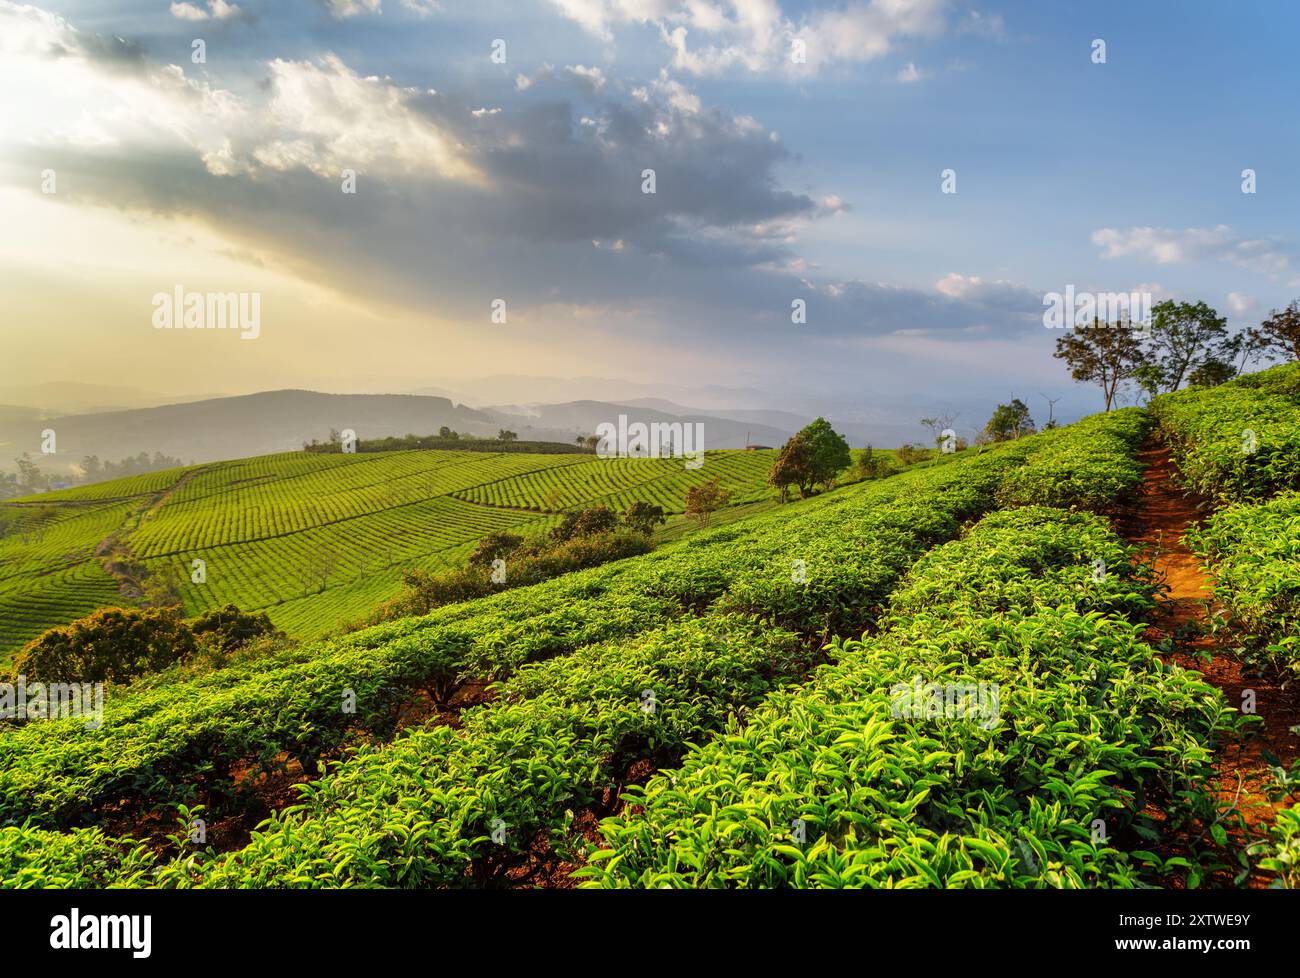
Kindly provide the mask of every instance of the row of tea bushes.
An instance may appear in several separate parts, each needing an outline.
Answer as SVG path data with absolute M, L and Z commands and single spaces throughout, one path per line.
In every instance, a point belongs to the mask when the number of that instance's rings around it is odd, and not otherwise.
M 1150 603 L 1154 587 L 1145 575 L 1088 573 L 1097 557 L 1119 569 L 1129 551 L 1102 521 L 1087 515 L 1029 509 L 989 516 L 964 540 L 941 547 L 919 564 L 899 592 L 891 629 L 880 635 L 837 647 L 839 661 L 802 688 L 774 693 L 752 717 L 688 755 L 683 764 L 625 792 L 625 813 L 603 823 L 604 847 L 590 857 L 587 886 L 692 887 L 1139 886 L 1186 865 L 1153 852 L 1157 825 L 1140 811 L 1158 798 L 1172 824 L 1177 800 L 1197 791 L 1213 770 L 1209 742 L 1235 723 L 1219 692 L 1194 673 L 1164 664 L 1141 639 L 1142 628 L 1108 612 Z M 971 594 L 952 604 L 933 599 L 949 579 Z M 958 693 L 938 701 L 931 692 Z
M 1300 400 L 1288 391 L 1299 367 L 1290 365 L 1248 376 L 1215 388 L 1192 387 L 1154 398 L 1149 407 L 1170 443 L 1185 483 L 1194 493 L 1223 502 L 1258 501 L 1285 490 L 1300 488 Z

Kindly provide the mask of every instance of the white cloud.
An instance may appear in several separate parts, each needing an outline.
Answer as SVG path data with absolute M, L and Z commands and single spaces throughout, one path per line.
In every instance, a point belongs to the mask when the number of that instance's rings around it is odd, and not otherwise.
M 23 100 L 8 100 L 0 120 L 0 143 L 100 149 L 129 146 L 145 152 L 178 145 L 197 151 L 204 158 L 221 154 L 229 131 L 244 114 L 238 100 L 229 92 L 186 78 L 180 67 L 147 63 L 137 48 L 117 38 L 82 34 L 60 17 L 34 8 L 0 1 L 0 88 L 29 93 Z
M 480 177 L 474 167 L 463 159 L 459 146 L 433 120 L 411 107 L 412 93 L 383 79 L 359 76 L 331 53 L 314 62 L 274 60 L 270 64 L 272 97 L 266 107 L 264 131 L 289 133 L 288 139 L 275 136 L 257 146 L 251 155 L 259 164 L 278 171 L 303 166 L 324 177 L 335 177 L 342 167 L 384 173 L 422 173 L 475 182 Z
M 1252 297 L 1238 292 L 1229 292 L 1227 296 L 1227 305 L 1229 310 L 1234 316 L 1241 316 L 1246 315 L 1256 308 L 1256 302 Z
M 178 65 L 154 65 L 125 43 L 106 48 L 104 39 L 82 34 L 61 18 L 33 8 L 0 2 L 0 84 L 7 90 L 29 90 L 33 97 L 5 109 L 0 143 L 20 141 L 42 145 L 149 152 L 178 149 L 195 152 L 212 174 L 227 176 L 262 169 L 281 171 L 302 167 L 333 180 L 343 168 L 382 173 L 424 174 L 477 183 L 482 176 L 467 162 L 456 141 L 434 119 L 412 106 L 418 94 L 377 78 L 359 76 L 331 53 L 314 62 L 274 60 L 267 65 L 270 79 L 266 101 L 246 99 L 187 76 Z
M 1133 227 L 1125 229 L 1101 228 L 1091 235 L 1092 242 L 1103 249 L 1101 257 L 1108 259 L 1131 257 L 1145 258 L 1160 264 L 1178 264 L 1192 262 L 1219 261 L 1275 278 L 1288 276 L 1292 269 L 1291 258 L 1277 241 L 1247 237 L 1226 225 L 1218 225 L 1212 228 L 1196 228 L 1178 229 L 1147 227 Z
M 326 9 L 332 16 L 338 19 L 345 19 L 357 16 L 370 15 L 381 13 L 381 0 L 323 0 Z
M 957 273 L 950 273 L 934 283 L 936 291 L 949 298 L 981 306 L 999 306 L 1009 308 L 1031 308 L 1039 300 L 1039 296 L 1022 286 L 1007 280 L 987 280 L 979 276 L 967 276 Z
M 186 2 L 182 3 L 172 3 L 169 9 L 172 16 L 182 20 L 193 21 L 203 21 L 209 19 L 210 15 L 207 11 L 203 10 L 191 3 Z
M 203 9 L 194 3 L 186 2 L 173 2 L 169 9 L 171 14 L 178 19 L 189 21 L 205 21 L 209 20 L 224 21 L 236 19 L 242 14 L 240 8 L 237 4 L 229 3 L 225 0 L 207 0 L 208 9 Z
M 891 52 L 897 37 L 936 37 L 946 30 L 950 0 L 855 0 L 840 8 L 810 11 L 796 20 L 784 16 L 777 0 L 572 0 L 550 0 L 563 14 L 603 41 L 613 40 L 613 27 L 620 24 L 654 24 L 672 53 L 672 67 L 697 75 L 715 75 L 732 69 L 800 75 L 816 73 L 820 68 L 837 63 L 869 61 Z M 801 42 L 805 60 L 797 61 L 793 57 L 795 41 Z
M 566 66 L 565 71 L 574 78 L 588 87 L 594 92 L 602 91 L 606 83 L 606 78 L 602 70 L 598 67 L 588 67 L 581 65 Z

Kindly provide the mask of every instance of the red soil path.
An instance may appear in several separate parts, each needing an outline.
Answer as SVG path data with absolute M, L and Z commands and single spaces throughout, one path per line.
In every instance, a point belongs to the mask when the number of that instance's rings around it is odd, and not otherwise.
M 1176 482 L 1177 469 L 1165 444 L 1150 445 L 1138 456 L 1146 467 L 1139 503 L 1124 527 L 1126 538 L 1143 549 L 1145 558 L 1159 571 L 1169 591 L 1156 616 L 1148 639 L 1157 646 L 1166 636 L 1174 639 L 1172 659 L 1186 668 L 1198 670 L 1224 693 L 1229 705 L 1241 709 L 1244 688 L 1256 692 L 1255 710 L 1261 721 L 1246 739 L 1225 744 L 1218 751 L 1216 793 L 1223 804 L 1237 807 L 1245 822 L 1245 836 L 1232 840 L 1238 845 L 1265 837 L 1283 803 L 1271 803 L 1264 790 L 1273 778 L 1264 754 L 1269 752 L 1289 766 L 1300 753 L 1300 738 L 1289 730 L 1300 722 L 1300 708 L 1293 690 L 1283 690 L 1274 677 L 1254 672 L 1230 651 L 1233 641 L 1231 634 L 1212 635 L 1209 631 L 1209 603 L 1213 583 L 1183 539 L 1185 531 L 1209 515 L 1209 505 L 1185 493 Z M 1255 872 L 1246 884 L 1254 888 L 1267 886 L 1272 875 Z M 1212 881 L 1231 885 L 1231 878 Z

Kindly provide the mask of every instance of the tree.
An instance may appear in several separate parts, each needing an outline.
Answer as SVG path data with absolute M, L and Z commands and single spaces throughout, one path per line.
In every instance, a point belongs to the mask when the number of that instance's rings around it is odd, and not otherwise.
M 318 545 L 300 566 L 300 580 L 303 586 L 303 593 L 305 597 L 314 584 L 318 593 L 323 592 L 328 585 L 329 580 L 341 564 L 338 553 L 328 546 Z
M 645 501 L 637 501 L 627 508 L 623 516 L 624 522 L 633 529 L 647 535 L 652 533 L 656 525 L 660 525 L 666 523 L 666 517 L 662 507 Z
M 809 496 L 814 486 L 819 485 L 829 489 L 838 473 L 853 463 L 847 442 L 820 416 L 791 438 L 781 450 L 769 473 L 769 484 L 780 490 L 782 502 L 787 500 L 790 486 L 797 486 L 803 499 Z
M 814 455 L 812 445 L 802 432 L 792 437 L 782 448 L 769 473 L 768 483 L 779 490 L 782 503 L 788 500 L 790 487 L 797 486 L 801 497 L 806 499 L 815 483 L 813 472 Z
M 993 441 L 1003 441 L 1017 438 L 1034 432 L 1035 427 L 1026 405 L 1018 399 L 1013 399 L 1010 404 L 999 404 L 986 426 L 985 430 Z
M 181 605 L 180 593 L 182 584 L 182 577 L 175 564 L 165 563 L 157 570 L 148 574 L 142 585 L 142 603 L 147 607 L 175 607 Z
M 952 428 L 958 416 L 956 413 L 943 413 L 932 417 L 920 419 L 920 424 L 931 432 L 933 446 L 939 447 L 943 441 L 943 432 Z
M 869 479 L 877 479 L 886 477 L 895 473 L 896 468 L 886 455 L 875 453 L 872 445 L 868 444 L 859 457 L 858 465 L 863 477 Z
M 814 482 L 828 488 L 832 485 L 838 473 L 851 465 L 851 455 L 846 440 L 834 430 L 824 418 L 819 417 L 799 432 L 808 440 L 813 452 L 812 474 Z
M 15 460 L 18 467 L 18 481 L 25 493 L 41 492 L 48 488 L 49 480 L 41 471 L 38 466 L 25 451 L 22 456 Z
M 1065 361 L 1071 372 L 1071 378 L 1077 382 L 1098 384 L 1102 389 L 1106 411 L 1111 410 L 1119 386 L 1132 378 L 1144 360 L 1142 347 L 1128 323 L 1104 324 L 1097 318 L 1091 326 L 1077 327 L 1068 334 L 1057 339 L 1054 357 Z
M 459 436 L 457 432 L 444 425 L 440 427 L 438 435 L 440 439 L 449 440 L 458 440 Z
M 14 659 L 14 674 L 25 676 L 28 681 L 55 682 L 127 682 L 138 676 L 164 668 L 194 652 L 196 647 L 194 635 L 182 619 L 180 609 L 103 608 L 66 626 L 50 629 L 26 646 Z
M 563 542 L 574 538 L 612 531 L 619 526 L 619 516 L 606 506 L 598 506 L 565 513 L 560 524 L 550 530 L 550 538 L 557 542 Z
M 1218 386 L 1231 380 L 1238 374 L 1235 364 L 1215 359 L 1209 359 L 1196 366 L 1190 373 L 1188 377 L 1189 386 L 1211 387 Z
M 1140 393 L 1145 393 L 1148 402 L 1160 393 L 1163 382 L 1161 368 L 1153 362 L 1144 362 L 1134 368 L 1130 379 L 1135 385 Z
M 1145 359 L 1156 368 L 1160 392 L 1176 391 L 1192 371 L 1210 361 L 1232 364 L 1239 350 L 1240 339 L 1229 335 L 1226 319 L 1202 301 L 1194 303 L 1166 300 L 1153 307 Z
M 470 566 L 486 569 L 491 567 L 494 561 L 505 557 L 516 550 L 523 542 L 523 537 L 499 531 L 491 533 L 480 539 L 475 549 L 469 556 L 467 561 Z
M 498 440 L 505 442 L 511 442 L 516 441 L 518 437 L 516 432 L 505 429 L 499 429 L 498 436 L 497 435 Z
M 1269 318 L 1263 321 L 1259 327 L 1251 327 L 1246 332 L 1247 342 L 1253 350 L 1265 354 L 1279 356 L 1284 359 L 1300 360 L 1300 300 L 1293 300 L 1283 311 L 1273 310 Z
M 700 526 L 708 526 L 712 513 L 724 506 L 731 496 L 730 491 L 722 488 L 720 477 L 715 476 L 712 480 L 688 488 L 685 500 L 685 515 L 696 520 Z
M 189 622 L 189 628 L 196 638 L 226 654 L 236 651 L 255 639 L 263 637 L 283 638 L 283 633 L 277 630 L 267 615 L 261 612 L 244 612 L 231 603 L 223 607 L 208 610 Z

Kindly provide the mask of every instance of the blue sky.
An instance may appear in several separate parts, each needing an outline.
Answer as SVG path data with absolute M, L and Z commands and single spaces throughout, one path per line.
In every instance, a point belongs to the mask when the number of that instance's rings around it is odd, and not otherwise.
M 772 390 L 774 405 L 861 402 L 902 415 L 941 396 L 965 410 L 1009 392 L 1055 390 L 1067 415 L 1095 408 L 1096 393 L 1069 384 L 1040 320 L 1044 293 L 1066 288 L 1206 300 L 1240 327 L 1300 295 L 1294 41 L 1300 16 L 1293 4 L 1204 2 L 978 3 L 908 0 L 821 3 L 768 0 L 442 0 L 332 0 L 43 3 L 39 8 L 0 1 L 9 59 L 0 152 L 0 194 L 15 216 L 0 241 L 0 284 L 19 291 L 10 314 L 60 316 L 83 352 L 54 359 L 28 336 L 9 334 L 10 365 L 32 380 L 90 379 L 106 344 L 130 356 L 133 383 L 175 392 L 295 386 L 398 391 L 434 379 L 513 373 Z M 168 343 L 139 322 L 149 296 L 184 271 L 197 289 L 266 291 L 269 318 L 256 345 Z M 42 199 L 34 175 L 50 167 L 62 176 L 58 200 Z M 353 163 L 362 189 L 353 199 L 338 193 L 338 170 Z M 510 304 L 511 323 L 492 330 L 486 306 L 500 296 Z M 92 232 L 115 256 L 100 269 L 84 241 Z M 658 193 L 639 193 L 642 167 L 656 168 Z M 808 302 L 808 324 L 789 322 L 793 298 Z M 940 171 L 956 170 L 957 194 L 940 194 Z M 207 41 L 207 64 L 190 63 L 192 38 Z M 1244 168 L 1257 171 L 1257 193 L 1240 192 Z M 495 38 L 507 42 L 504 65 L 488 57 Z M 1106 41 L 1106 63 L 1091 60 L 1093 39 Z M 806 44 L 805 64 L 789 58 L 795 41 Z

